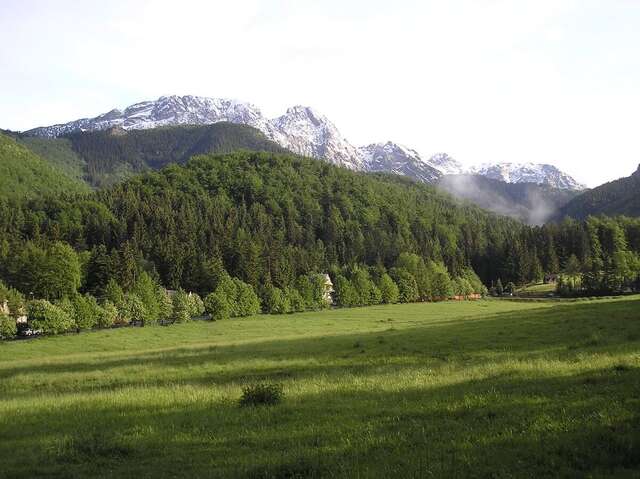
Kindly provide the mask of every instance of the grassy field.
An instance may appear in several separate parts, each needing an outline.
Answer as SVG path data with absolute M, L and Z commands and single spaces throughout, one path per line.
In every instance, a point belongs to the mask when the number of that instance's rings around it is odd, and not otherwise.
M 385 306 L 170 326 L 115 330 L 0 344 L 0 477 L 136 477 L 256 477 L 426 477 L 640 477 L 640 296 L 611 300 L 564 302 L 483 301 Z M 276 406 L 238 407 L 243 386 L 264 380 L 284 384 L 285 398 Z
M 527 297 L 546 297 L 550 294 L 555 293 L 556 289 L 556 284 L 552 283 L 545 284 L 543 283 L 539 283 L 537 284 L 529 285 L 516 291 L 516 296 Z

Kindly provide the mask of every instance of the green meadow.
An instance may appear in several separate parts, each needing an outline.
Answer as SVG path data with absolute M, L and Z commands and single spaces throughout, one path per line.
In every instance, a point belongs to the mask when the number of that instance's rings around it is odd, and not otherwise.
M 285 478 L 308 477 L 468 477 L 489 478 L 534 477 L 640 477 L 640 295 L 593 301 L 485 301 L 392 305 L 175 325 L 107 330 L 0 344 L 0 478 L 163 477 L 213 477 Z M 243 387 L 261 382 L 281 383 L 285 396 L 274 406 L 239 407 Z

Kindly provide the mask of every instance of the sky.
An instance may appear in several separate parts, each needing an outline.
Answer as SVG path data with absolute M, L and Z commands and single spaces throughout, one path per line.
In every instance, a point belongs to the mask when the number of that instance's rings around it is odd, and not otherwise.
M 443 0 L 439 1 L 383 0 L 225 0 L 137 1 L 0 0 L 0 128 L 19 130 L 95 116 L 115 108 L 172 94 L 233 98 L 254 103 L 269 117 L 280 116 L 290 105 L 308 105 L 325 114 L 354 146 L 390 140 L 414 148 L 424 157 L 445 151 L 466 165 L 488 162 L 550 162 L 591 187 L 633 173 L 640 162 L 640 0 Z

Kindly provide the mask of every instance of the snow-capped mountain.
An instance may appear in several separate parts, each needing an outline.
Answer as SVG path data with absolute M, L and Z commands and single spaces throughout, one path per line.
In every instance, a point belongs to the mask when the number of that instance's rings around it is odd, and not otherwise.
M 425 160 L 416 151 L 391 142 L 376 144 L 358 148 L 351 144 L 327 118 L 309 107 L 297 106 L 288 109 L 285 114 L 274 119 L 266 118 L 258 107 L 249 103 L 226 99 L 188 96 L 163 96 L 156 100 L 137 103 L 122 110 L 116 109 L 93 118 L 85 118 L 67 123 L 33 129 L 25 133 L 36 136 L 55 137 L 76 131 L 101 130 L 116 127 L 124 129 L 146 129 L 174 125 L 205 125 L 224 121 L 252 126 L 263 132 L 267 138 L 297 154 L 326 160 L 331 163 L 358 170 L 385 171 L 406 175 L 425 183 L 435 182 L 442 175 L 474 173 L 511 183 L 531 182 L 545 184 L 559 188 L 578 190 L 585 188 L 572 178 L 551 165 L 502 163 L 485 165 L 467 170 L 462 164 L 445 153 L 438 153 Z
M 363 165 L 358 150 L 343 137 L 335 126 L 324 116 L 311 108 L 302 106 L 295 106 L 288 109 L 285 115 L 274 119 L 271 123 L 279 136 L 266 135 L 284 147 L 298 154 L 311 157 L 328 159 L 330 162 L 353 169 L 362 169 Z
M 226 99 L 191 96 L 164 96 L 154 101 L 146 101 L 132 105 L 121 111 L 116 109 L 93 118 L 85 118 L 68 123 L 32 129 L 26 133 L 36 136 L 55 137 L 75 131 L 100 130 L 116 127 L 126 129 L 147 129 L 171 125 L 205 125 L 224 121 L 249 125 L 260 130 L 270 139 L 295 153 L 325 159 L 332 163 L 354 169 L 361 169 L 361 161 L 356 148 L 345 139 L 328 119 L 309 108 L 298 106 L 288 109 L 285 115 L 272 120 L 266 118 L 258 108 L 252 104 Z
M 461 163 L 450 156 L 446 153 L 436 153 L 430 157 L 427 161 L 429 165 L 438 170 L 443 174 L 461 174 L 465 172 L 465 167 Z
M 408 176 L 424 183 L 431 183 L 437 181 L 442 175 L 441 171 L 435 168 L 423 160 L 415 150 L 390 142 L 372 144 L 358 149 L 363 162 L 364 169 L 373 172 L 391 172 L 396 174 Z
M 528 183 L 545 184 L 559 189 L 582 190 L 586 188 L 586 186 L 577 182 L 574 178 L 561 171 L 553 165 L 528 163 L 521 164 L 511 163 L 499 163 L 495 164 L 486 164 L 470 169 L 470 172 L 509 183 Z

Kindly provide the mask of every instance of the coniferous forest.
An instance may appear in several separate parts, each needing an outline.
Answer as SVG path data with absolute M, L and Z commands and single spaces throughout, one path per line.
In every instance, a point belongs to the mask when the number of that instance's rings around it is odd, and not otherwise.
M 123 183 L 91 193 L 63 193 L 29 199 L 9 198 L 0 199 L 0 270 L 5 298 L 12 298 L 20 311 L 20 298 L 42 300 L 29 315 L 47 317 L 47 308 L 58 308 L 69 316 L 93 317 L 86 326 L 135 320 L 178 320 L 206 312 L 224 317 L 266 312 L 288 312 L 322 307 L 320 274 L 329 273 L 335 288 L 335 301 L 342 306 L 433 300 L 483 293 L 504 284 L 523 284 L 544 279 L 545 275 L 562 273 L 561 292 L 599 294 L 639 289 L 640 219 L 591 217 L 584 221 L 569 220 L 536 228 L 459 203 L 431 187 L 394 175 L 357 173 L 319 161 L 275 153 L 239 152 L 222 155 L 196 156 L 184 166 L 172 164 L 159 171 L 144 173 Z M 177 290 L 179 294 L 167 298 L 167 290 Z

